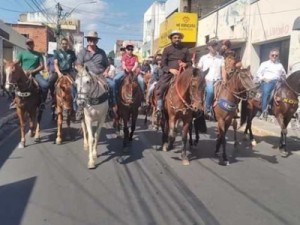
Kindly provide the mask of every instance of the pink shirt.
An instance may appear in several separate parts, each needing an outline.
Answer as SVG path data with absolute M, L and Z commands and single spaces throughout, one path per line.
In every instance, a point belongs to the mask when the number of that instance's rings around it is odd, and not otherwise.
M 132 56 L 127 55 L 129 54 L 124 54 L 122 58 L 122 62 L 124 62 L 126 67 L 128 70 L 132 70 L 132 69 L 134 66 L 136 62 L 138 62 L 137 56 L 133 54 Z

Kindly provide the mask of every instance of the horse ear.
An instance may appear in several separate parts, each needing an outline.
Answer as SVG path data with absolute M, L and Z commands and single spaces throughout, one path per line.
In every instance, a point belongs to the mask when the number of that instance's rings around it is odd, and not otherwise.
M 204 73 L 204 77 L 208 74 L 209 70 L 209 68 L 202 73 Z

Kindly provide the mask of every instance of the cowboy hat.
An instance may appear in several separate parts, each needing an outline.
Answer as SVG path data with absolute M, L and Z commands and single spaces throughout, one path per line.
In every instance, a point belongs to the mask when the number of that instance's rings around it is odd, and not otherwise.
M 98 33 L 95 31 L 92 31 L 88 32 L 89 33 L 85 36 L 83 37 L 88 38 L 100 39 L 102 38 L 98 37 Z
M 169 39 L 171 39 L 173 35 L 176 35 L 174 34 L 179 35 L 180 35 L 182 39 L 183 37 L 184 39 L 184 37 L 183 33 L 177 30 L 175 30 L 171 31 L 171 32 L 168 36 Z

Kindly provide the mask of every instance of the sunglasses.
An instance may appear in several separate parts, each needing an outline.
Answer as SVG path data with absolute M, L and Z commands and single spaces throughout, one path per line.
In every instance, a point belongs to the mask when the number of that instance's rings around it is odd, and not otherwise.
M 133 50 L 132 48 L 130 48 L 126 50 L 130 51 L 134 51 Z
M 97 42 L 99 40 L 97 39 L 91 38 L 87 38 L 87 41 L 90 42 Z

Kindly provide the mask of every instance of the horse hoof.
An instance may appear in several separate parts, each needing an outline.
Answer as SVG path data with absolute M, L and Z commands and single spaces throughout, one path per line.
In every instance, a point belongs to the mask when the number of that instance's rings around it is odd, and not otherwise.
M 164 144 L 162 148 L 163 151 L 166 152 L 168 151 L 168 145 L 166 144 Z
M 229 166 L 230 165 L 229 161 L 220 161 L 220 163 L 219 164 L 223 166 Z
M 184 159 L 183 158 L 182 163 L 185 167 L 186 166 L 190 164 L 189 161 L 190 160 Z
M 25 144 L 21 142 L 18 144 L 18 148 L 21 149 L 25 148 Z
M 62 142 L 61 139 L 56 139 L 56 143 L 57 145 L 61 145 Z
M 95 169 L 96 168 L 95 163 L 88 163 L 88 169 Z
M 256 140 L 252 140 L 251 143 L 252 146 L 256 146 L 257 144 Z
M 34 140 L 35 143 L 39 143 L 40 141 L 40 137 L 36 138 Z

